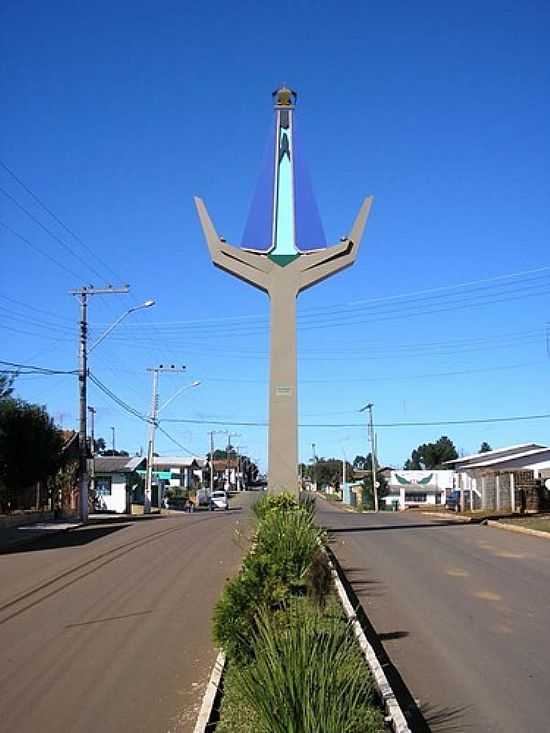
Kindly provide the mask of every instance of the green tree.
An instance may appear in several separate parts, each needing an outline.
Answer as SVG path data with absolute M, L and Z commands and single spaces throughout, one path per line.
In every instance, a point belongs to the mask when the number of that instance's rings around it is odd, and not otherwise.
M 106 449 L 106 443 L 104 438 L 100 437 L 94 440 L 95 444 L 94 448 L 96 454 L 102 454 Z
M 317 482 L 318 488 L 325 486 L 331 485 L 336 487 L 340 487 L 342 480 L 342 473 L 343 467 L 342 460 L 337 458 L 319 458 L 311 467 L 311 475 L 313 480 Z M 351 478 L 353 470 L 352 465 L 346 461 L 346 476 L 348 480 Z
M 412 451 L 411 458 L 407 460 L 404 466 L 405 470 L 419 470 L 444 468 L 445 462 L 458 458 L 458 454 L 453 442 L 446 436 L 441 436 L 438 441 L 419 445 L 418 448 Z
M 353 468 L 357 470 L 365 470 L 367 463 L 367 457 L 362 455 L 357 455 L 354 460 L 353 463 Z
M 484 441 L 483 441 L 478 452 L 480 453 L 484 453 L 492 451 L 492 448 L 488 442 Z
M 61 431 L 57 429 L 44 407 L 17 399 L 9 398 L 0 401 L 0 488 L 3 504 L 16 505 L 17 493 L 41 481 L 45 481 L 57 472 L 62 462 L 61 450 L 63 443 Z

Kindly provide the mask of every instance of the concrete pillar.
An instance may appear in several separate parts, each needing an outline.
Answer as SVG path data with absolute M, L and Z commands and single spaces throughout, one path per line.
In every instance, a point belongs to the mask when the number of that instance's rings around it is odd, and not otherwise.
M 496 476 L 496 510 L 499 511 L 501 507 L 500 486 L 500 476 L 498 473 Z
M 482 508 L 484 511 L 487 507 L 486 496 L 486 480 L 484 476 L 482 476 L 481 479 L 481 486 L 482 504 Z
M 510 473 L 510 497 L 511 511 L 514 512 L 516 511 L 515 492 L 515 477 L 513 473 Z
M 406 505 L 405 504 L 405 496 L 406 496 L 404 487 L 400 487 L 400 494 L 399 505 L 401 510 L 404 510 Z

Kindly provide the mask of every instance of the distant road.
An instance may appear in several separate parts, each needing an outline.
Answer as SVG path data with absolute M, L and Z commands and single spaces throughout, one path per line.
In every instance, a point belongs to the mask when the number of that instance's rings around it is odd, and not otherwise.
M 52 537 L 0 555 L 0 730 L 12 733 L 186 733 L 193 730 L 194 720 L 216 654 L 211 639 L 211 612 L 226 579 L 238 569 L 242 551 L 235 539 L 235 529 L 248 523 L 248 509 L 255 495 L 238 495 L 231 500 L 232 507 L 241 507 L 227 512 L 198 512 L 130 522 L 97 524 Z
M 381 638 L 386 651 L 421 710 L 428 726 L 417 720 L 417 729 L 445 733 L 544 733 L 550 729 L 550 541 L 475 525 L 440 526 L 438 521 L 416 513 L 353 514 L 317 500 L 320 522 L 333 530 L 333 548 L 371 622 Z

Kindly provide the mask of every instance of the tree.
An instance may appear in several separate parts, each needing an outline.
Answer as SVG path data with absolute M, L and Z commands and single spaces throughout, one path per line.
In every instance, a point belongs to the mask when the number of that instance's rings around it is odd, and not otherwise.
M 484 453 L 492 451 L 492 448 L 488 442 L 484 441 L 483 441 L 478 452 L 480 453 Z
M 310 473 L 312 480 L 316 482 L 319 488 L 329 485 L 340 487 L 342 480 L 342 471 L 343 469 L 342 460 L 338 458 L 319 458 L 310 468 Z M 346 476 L 348 480 L 352 477 L 353 468 L 349 462 L 346 462 Z
M 364 470 L 366 469 L 367 461 L 367 457 L 366 457 L 362 455 L 357 455 L 354 460 L 353 463 L 353 468 L 357 470 Z
M 106 449 L 106 443 L 104 438 L 100 437 L 96 439 L 95 440 L 94 451 L 96 454 L 99 453 L 103 453 Z
M 8 397 L 0 402 L 0 487 L 3 503 L 12 507 L 16 505 L 18 493 L 34 485 L 39 481 L 45 481 L 56 473 L 61 466 L 63 439 L 61 431 L 57 429 L 44 407 Z
M 369 472 L 363 480 L 363 504 L 367 509 L 375 509 L 374 495 L 372 487 L 372 473 Z M 377 484 L 377 493 L 379 501 L 389 493 L 389 488 L 388 481 L 380 470 L 377 470 L 375 475 Z
M 453 442 L 446 436 L 442 436 L 438 441 L 419 445 L 418 448 L 412 451 L 411 458 L 407 460 L 404 466 L 405 470 L 420 470 L 444 468 L 445 462 L 458 458 L 458 454 Z

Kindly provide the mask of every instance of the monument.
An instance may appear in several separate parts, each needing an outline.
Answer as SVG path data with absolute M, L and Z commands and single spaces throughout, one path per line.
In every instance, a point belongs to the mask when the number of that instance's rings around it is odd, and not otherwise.
M 355 261 L 373 198 L 365 199 L 348 236 L 342 238 L 338 244 L 328 247 L 321 241 L 306 244 L 306 240 L 318 236 L 322 241 L 322 231 L 315 220 L 316 208 L 310 225 L 301 215 L 301 201 L 310 206 L 312 200 L 302 182 L 299 156 L 297 152 L 294 116 L 296 93 L 284 86 L 274 92 L 275 104 L 274 146 L 268 158 L 264 186 L 256 196 L 251 212 L 263 233 L 258 234 L 264 241 L 247 241 L 247 230 L 241 248 L 231 245 L 218 235 L 202 199 L 195 197 L 195 203 L 213 263 L 217 267 L 264 291 L 269 295 L 271 316 L 269 392 L 268 479 L 268 491 L 272 493 L 289 492 L 298 494 L 297 375 L 296 338 L 296 301 L 299 293 L 351 265 Z M 254 226 L 248 226 L 248 236 L 252 238 Z

